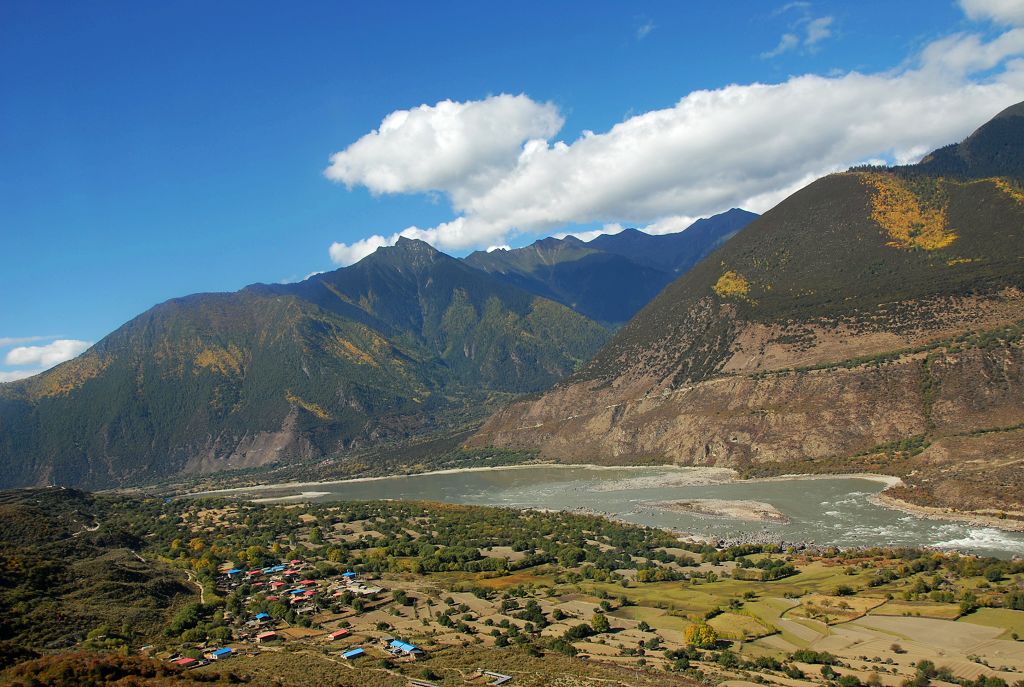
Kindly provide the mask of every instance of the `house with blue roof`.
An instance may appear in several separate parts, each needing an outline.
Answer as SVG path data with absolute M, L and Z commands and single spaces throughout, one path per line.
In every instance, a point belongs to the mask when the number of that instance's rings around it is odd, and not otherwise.
M 361 648 L 356 648 L 343 652 L 341 655 L 344 659 L 349 660 L 365 655 L 365 651 Z
M 388 646 L 388 650 L 395 655 L 402 655 L 414 658 L 423 654 L 424 652 L 419 647 L 396 639 L 391 641 Z
M 224 648 L 217 649 L 204 655 L 209 660 L 219 660 L 227 658 L 233 654 L 233 650 L 228 647 L 222 647 Z
M 263 621 L 270 620 L 271 618 L 270 614 L 265 612 L 260 613 L 256 614 L 255 619 L 262 622 Z

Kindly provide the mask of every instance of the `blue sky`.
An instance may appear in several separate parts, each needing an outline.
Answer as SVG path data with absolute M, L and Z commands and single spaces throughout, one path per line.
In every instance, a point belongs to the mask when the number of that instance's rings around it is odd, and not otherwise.
M 491 245 L 522 245 L 542 235 L 634 225 L 657 231 L 680 230 L 692 218 L 740 204 L 762 211 L 810 177 L 865 159 L 904 159 L 965 133 L 1024 92 L 1012 60 L 1023 52 L 1018 3 L 996 0 L 916 2 L 456 3 L 303 3 L 291 12 L 279 3 L 5 2 L 0 9 L 0 291 L 0 379 L 27 374 L 79 351 L 157 302 L 196 291 L 234 290 L 252 282 L 292 280 L 346 263 L 404 230 L 458 255 Z M 385 116 L 405 110 L 400 119 L 425 126 L 429 136 L 375 136 Z M 441 120 L 463 139 L 457 151 L 430 137 Z M 641 170 L 626 180 L 600 169 L 609 158 L 616 167 Z M 499 136 L 473 129 L 471 118 L 498 126 Z M 869 106 L 860 114 L 844 103 L 859 99 Z M 855 129 L 863 119 L 874 122 L 874 130 Z M 693 182 L 717 178 L 715 189 Z

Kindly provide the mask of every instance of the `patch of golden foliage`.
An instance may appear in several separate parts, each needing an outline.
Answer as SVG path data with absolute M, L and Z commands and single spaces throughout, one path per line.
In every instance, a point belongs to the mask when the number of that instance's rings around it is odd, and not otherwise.
M 732 270 L 725 271 L 714 285 L 713 289 L 718 296 L 722 298 L 735 298 L 743 300 L 749 300 L 750 285 L 747 279 L 740 274 Z
M 1019 189 L 1012 185 L 1005 178 L 994 178 L 990 180 L 999 190 L 1005 193 L 1019 203 L 1024 204 L 1024 194 Z
M 887 245 L 899 248 L 911 249 L 936 250 L 947 247 L 956 240 L 957 235 L 947 228 L 946 207 L 936 208 L 923 206 L 915 194 L 904 182 L 893 175 L 881 173 L 861 173 L 860 177 L 872 190 L 872 217 L 888 234 L 893 239 Z
M 215 346 L 205 348 L 196 355 L 193 361 L 196 366 L 211 370 L 225 376 L 241 374 L 243 353 L 236 345 L 231 344 L 226 348 Z
M 373 357 L 350 341 L 339 336 L 332 340 L 334 352 L 340 356 L 362 364 L 367 364 L 376 367 L 379 365 Z
M 298 406 L 309 412 L 321 420 L 330 420 L 331 416 L 327 411 L 315 403 L 307 401 L 297 396 L 289 390 L 286 393 L 286 399 L 290 404 Z
M 96 353 L 89 353 L 64 363 L 29 381 L 29 392 L 33 398 L 40 398 L 57 396 L 66 394 L 98 375 L 108 366 L 109 360 L 104 361 Z

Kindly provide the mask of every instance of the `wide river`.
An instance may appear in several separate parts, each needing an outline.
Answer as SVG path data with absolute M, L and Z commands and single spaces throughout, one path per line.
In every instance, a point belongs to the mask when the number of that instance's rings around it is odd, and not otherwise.
M 412 499 L 466 504 L 590 511 L 624 521 L 662 527 L 709 538 L 737 539 L 749 535 L 766 536 L 775 540 L 845 546 L 931 546 L 1002 557 L 1024 555 L 1024 534 L 967 524 L 918 517 L 871 503 L 868 499 L 886 486 L 879 481 L 857 478 L 835 478 L 758 481 L 723 481 L 723 471 L 677 468 L 601 468 L 549 466 L 526 466 L 325 483 L 256 487 L 232 491 L 254 499 L 277 502 L 327 502 L 345 500 Z M 720 517 L 706 517 L 660 509 L 650 503 L 683 499 L 753 500 L 773 505 L 789 519 L 783 523 L 751 521 Z

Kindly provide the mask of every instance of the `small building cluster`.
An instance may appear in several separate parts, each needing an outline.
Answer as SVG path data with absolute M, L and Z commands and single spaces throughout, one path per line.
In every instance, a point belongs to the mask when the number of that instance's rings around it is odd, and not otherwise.
M 393 656 L 412 660 L 416 660 L 424 655 L 423 650 L 412 644 L 397 639 L 387 638 L 381 639 L 385 651 Z
M 346 596 L 363 598 L 368 604 L 375 601 L 385 588 L 364 582 L 356 572 L 350 570 L 330 578 L 319 577 L 313 566 L 301 560 L 296 559 L 276 565 L 248 570 L 225 565 L 218 577 L 218 591 L 227 594 L 244 592 L 241 599 L 244 608 L 267 608 L 266 602 L 283 604 L 297 616 L 307 616 L 315 625 L 314 614 L 322 620 L 335 598 Z M 303 619 L 303 627 L 294 626 L 282 617 L 275 618 L 272 612 L 262 610 L 254 614 L 243 614 L 233 617 L 226 611 L 225 619 L 231 621 L 233 637 L 229 646 L 207 647 L 200 645 L 193 656 L 173 655 L 166 659 L 176 665 L 188 669 L 227 659 L 239 653 L 257 653 L 263 650 L 276 650 L 282 642 L 298 639 L 319 639 L 328 643 L 347 642 L 338 653 L 348 662 L 367 655 L 365 647 L 352 645 L 355 638 L 348 627 L 322 627 L 320 634 Z M 390 637 L 380 648 L 384 655 L 413 660 L 424 654 L 423 649 Z

